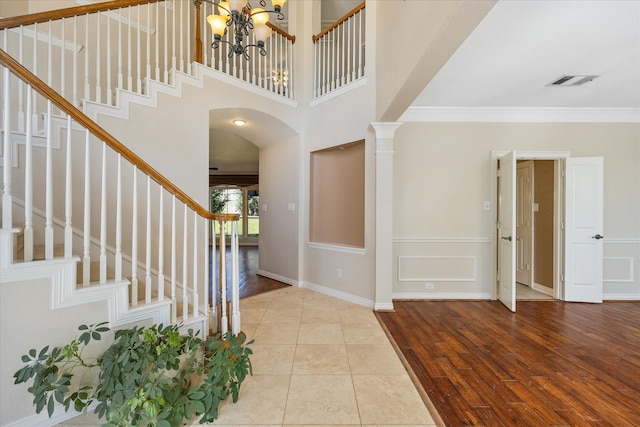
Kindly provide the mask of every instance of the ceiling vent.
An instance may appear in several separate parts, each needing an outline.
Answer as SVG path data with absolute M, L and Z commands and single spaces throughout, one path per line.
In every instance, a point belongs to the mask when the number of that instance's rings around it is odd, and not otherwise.
M 579 86 L 591 81 L 600 76 L 601 75 L 565 75 L 548 84 L 547 86 Z

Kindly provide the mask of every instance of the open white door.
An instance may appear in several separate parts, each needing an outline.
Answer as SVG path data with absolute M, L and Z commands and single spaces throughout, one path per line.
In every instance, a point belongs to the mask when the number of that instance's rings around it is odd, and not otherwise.
M 516 153 L 513 151 L 501 157 L 500 158 L 500 175 L 498 221 L 498 235 L 499 239 L 498 250 L 499 269 L 498 276 L 499 283 L 498 292 L 498 299 L 508 308 L 512 311 L 516 312 L 516 268 L 515 247 L 516 230 L 515 205 L 516 189 L 515 185 L 516 169 Z
M 565 248 L 564 299 L 568 301 L 601 303 L 603 298 L 603 157 L 590 157 L 578 158 L 566 158 L 565 165 Z

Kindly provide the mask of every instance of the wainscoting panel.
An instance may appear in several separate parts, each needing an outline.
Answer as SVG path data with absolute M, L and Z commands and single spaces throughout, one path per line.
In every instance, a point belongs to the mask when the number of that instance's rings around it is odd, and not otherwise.
M 477 282 L 477 276 L 476 267 L 477 261 L 477 257 L 469 256 L 460 256 L 456 257 L 450 256 L 398 256 L 398 282 L 404 282 L 427 281 L 450 282 Z
M 604 242 L 603 271 L 603 296 L 605 300 L 640 300 L 640 277 L 637 273 L 640 269 L 640 239 L 636 238 L 625 238 L 611 239 L 605 238 Z
M 491 298 L 490 239 L 476 238 L 399 238 L 393 240 L 394 273 L 393 299 L 487 299 Z

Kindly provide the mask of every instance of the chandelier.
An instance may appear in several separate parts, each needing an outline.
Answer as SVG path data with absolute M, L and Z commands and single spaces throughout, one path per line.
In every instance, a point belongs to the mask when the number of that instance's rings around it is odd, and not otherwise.
M 262 56 L 266 56 L 265 43 L 271 34 L 271 29 L 267 24 L 269 20 L 269 14 L 275 14 L 278 20 L 285 19 L 281 9 L 287 0 L 271 0 L 273 10 L 265 10 L 266 4 L 265 0 L 260 0 L 260 7 L 253 8 L 248 0 L 231 0 L 215 3 L 211 0 L 203 0 L 208 3 L 213 4 L 217 7 L 217 14 L 212 14 L 207 17 L 207 21 L 211 27 L 213 38 L 212 48 L 217 49 L 222 42 L 230 45 L 228 56 L 230 58 L 234 55 L 243 55 L 245 59 L 249 60 L 248 48 L 252 47 L 257 49 Z M 244 38 L 249 36 L 251 30 L 254 34 L 256 43 L 243 45 Z M 233 42 L 222 39 L 229 31 L 233 31 Z

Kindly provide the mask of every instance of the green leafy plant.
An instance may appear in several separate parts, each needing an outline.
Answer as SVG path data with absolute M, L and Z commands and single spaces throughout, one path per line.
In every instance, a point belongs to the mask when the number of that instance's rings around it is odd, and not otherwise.
M 39 351 L 32 349 L 21 359 L 26 365 L 14 374 L 15 384 L 33 382 L 28 390 L 34 397 L 35 413 L 40 413 L 46 405 L 49 418 L 53 414 L 56 402 L 62 404 L 66 412 L 73 403 L 75 411 L 84 411 L 96 400 L 96 414 L 106 421 L 105 426 L 119 426 L 142 425 L 162 427 L 181 426 L 184 421 L 198 416 L 201 424 L 214 421 L 218 416 L 218 405 L 231 394 L 233 403 L 237 401 L 241 384 L 252 371 L 249 357 L 252 353 L 244 333 L 234 335 L 229 332 L 222 336 L 218 334 L 202 340 L 190 329 L 187 335 L 180 335 L 177 325 L 166 326 L 137 327 L 115 331 L 114 341 L 101 356 L 92 358 L 82 355 L 91 340 L 100 341 L 101 334 L 109 330 L 104 323 L 89 326 L 81 325 L 79 338 L 61 348 L 56 347 L 49 351 L 49 345 Z M 98 369 L 96 384 L 92 381 Z M 79 374 L 80 378 L 72 381 Z

